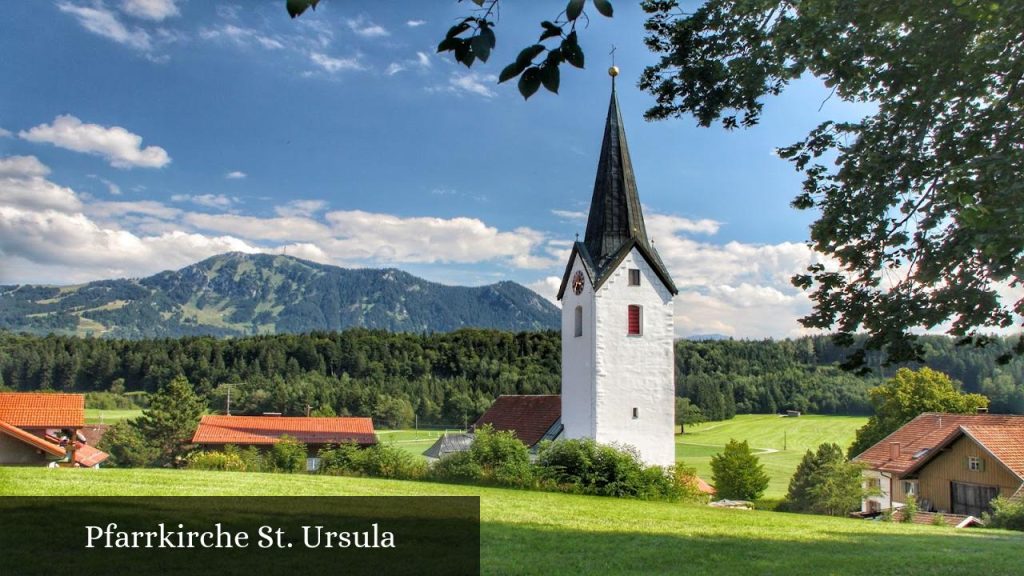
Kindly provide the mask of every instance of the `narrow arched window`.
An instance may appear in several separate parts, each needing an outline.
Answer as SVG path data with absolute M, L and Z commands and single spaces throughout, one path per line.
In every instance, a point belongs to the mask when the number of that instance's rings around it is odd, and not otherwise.
M 636 336 L 642 335 L 642 307 L 638 305 L 628 305 L 628 330 L 626 334 Z
M 580 337 L 583 333 L 583 311 L 582 306 L 575 306 L 574 321 L 574 333 L 575 337 Z

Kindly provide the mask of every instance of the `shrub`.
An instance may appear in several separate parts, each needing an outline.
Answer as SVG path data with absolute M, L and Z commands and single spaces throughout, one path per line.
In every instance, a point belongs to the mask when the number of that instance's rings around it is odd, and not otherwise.
M 757 457 L 753 455 L 747 442 L 737 442 L 731 439 L 724 448 L 723 452 L 712 457 L 711 462 L 714 484 L 719 497 L 728 499 L 755 500 L 763 494 L 769 484 L 769 479 Z
M 232 453 L 217 451 L 195 452 L 189 456 L 187 465 L 189 469 L 204 470 L 231 471 L 246 471 L 245 464 L 237 453 Z
M 449 482 L 478 482 L 482 476 L 482 468 L 475 461 L 471 452 L 465 451 L 446 455 L 433 464 L 430 475 L 437 480 Z
M 473 460 L 481 467 L 483 479 L 495 480 L 499 469 L 504 468 L 515 470 L 529 465 L 529 451 L 526 445 L 516 438 L 514 432 L 508 431 L 496 431 L 488 424 L 474 431 L 474 439 L 470 450 Z
M 377 444 L 357 452 L 353 464 L 359 473 L 368 476 L 397 479 L 420 479 L 426 475 L 427 467 L 425 462 L 409 452 L 390 444 Z
M 918 511 L 918 506 L 916 497 L 912 495 L 907 496 L 905 505 L 900 510 L 901 512 L 900 521 L 904 523 L 912 523 Z
M 274 472 L 273 467 L 268 463 L 264 453 L 254 446 L 249 446 L 244 449 L 239 449 L 232 445 L 226 445 L 225 452 L 232 450 L 237 451 L 237 455 L 243 463 L 244 470 L 248 472 Z
M 1011 501 L 1005 498 L 999 497 L 992 501 L 993 513 L 984 515 L 984 520 L 987 526 L 995 528 L 999 528 L 1011 530 L 1024 531 L 1024 501 L 1020 500 Z
M 288 473 L 304 472 L 306 468 L 307 450 L 306 445 L 287 435 L 283 435 L 278 442 L 274 444 L 268 454 L 269 462 L 273 470 Z
M 934 526 L 946 526 L 945 518 L 944 514 L 940 513 L 936 513 L 933 517 L 931 523 Z
M 320 466 L 318 472 L 323 474 L 340 475 L 359 473 L 359 467 L 358 462 L 360 449 L 356 444 L 350 443 L 346 443 L 337 446 L 329 445 L 322 448 L 317 454 L 320 459 Z

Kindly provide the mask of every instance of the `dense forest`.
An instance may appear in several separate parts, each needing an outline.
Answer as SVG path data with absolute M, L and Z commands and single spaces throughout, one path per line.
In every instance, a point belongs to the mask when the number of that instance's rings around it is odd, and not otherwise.
M 407 426 L 413 423 L 461 425 L 474 420 L 498 395 L 558 393 L 560 378 L 560 338 L 558 332 L 510 332 L 470 329 L 441 334 L 415 334 L 358 329 L 344 331 L 234 338 L 190 337 L 171 339 L 125 340 L 0 333 L 0 387 L 16 390 L 53 390 L 87 392 L 152 392 L 179 374 L 184 375 L 214 410 L 224 410 L 230 389 L 233 413 L 273 412 L 370 415 L 386 426 Z M 867 414 L 870 410 L 865 391 L 896 371 L 873 358 L 873 373 L 865 378 L 837 368 L 847 353 L 824 336 L 780 341 L 677 341 L 676 346 L 676 394 L 690 399 L 706 419 L 727 419 L 738 413 L 764 413 L 792 409 L 816 413 Z M 996 359 L 1010 348 L 1008 343 L 999 340 L 985 348 L 958 347 L 945 337 L 926 337 L 926 364 L 961 381 L 964 391 L 984 393 L 991 398 L 993 412 L 1024 412 L 1024 362 L 1020 358 L 1001 366 Z

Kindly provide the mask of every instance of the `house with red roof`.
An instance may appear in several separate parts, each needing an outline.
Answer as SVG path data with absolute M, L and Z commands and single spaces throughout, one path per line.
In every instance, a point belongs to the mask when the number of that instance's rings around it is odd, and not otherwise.
M 56 464 L 81 467 L 97 467 L 108 458 L 107 454 L 91 446 L 79 431 L 84 427 L 84 396 L 80 394 L 42 393 L 0 393 L 0 465 L 16 465 L 27 466 Z
M 978 517 L 991 509 L 991 501 L 997 497 L 1020 497 L 1024 492 L 1024 416 L 1008 415 L 923 413 L 853 459 L 866 465 L 865 476 L 867 487 L 876 489 L 877 495 L 864 499 L 861 513 L 872 513 L 903 508 L 911 494 L 917 499 L 919 510 L 963 517 Z
M 497 431 L 511 431 L 521 441 L 532 449 L 543 440 L 555 440 L 561 435 L 563 428 L 561 422 L 561 395 L 500 395 L 487 411 L 483 413 L 473 425 L 473 429 L 488 425 Z
M 317 453 L 325 446 L 352 443 L 365 447 L 378 443 L 371 418 L 361 417 L 308 417 L 203 415 L 191 442 L 207 449 L 221 449 L 228 444 L 241 447 L 254 446 L 261 449 L 267 448 L 281 441 L 282 437 L 287 436 L 307 445 L 307 467 L 312 471 L 318 467 Z

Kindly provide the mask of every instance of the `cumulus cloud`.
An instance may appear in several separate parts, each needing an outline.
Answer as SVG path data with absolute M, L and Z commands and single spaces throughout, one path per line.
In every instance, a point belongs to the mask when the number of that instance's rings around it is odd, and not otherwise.
M 555 209 L 553 209 L 549 212 L 565 221 L 571 221 L 575 222 L 582 221 L 586 221 L 588 214 L 582 211 L 574 211 Z
M 102 4 L 95 4 L 91 6 L 80 6 L 66 2 L 60 2 L 56 5 L 60 11 L 74 16 L 84 28 L 90 32 L 138 50 L 148 52 L 153 48 L 152 40 L 150 36 L 145 30 L 137 28 L 130 28 L 120 21 L 117 15 Z
M 158 22 L 170 17 L 176 16 L 180 13 L 175 0 L 122 0 L 121 5 L 121 10 L 130 15 L 139 18 Z
M 184 195 L 179 194 L 171 196 L 171 200 L 175 202 L 189 202 L 201 206 L 220 209 L 226 209 L 232 206 L 236 201 L 236 199 L 220 194 Z
M 217 27 L 202 29 L 199 34 L 200 38 L 207 40 L 215 40 L 227 41 L 241 47 L 256 45 L 268 50 L 279 50 L 285 47 L 283 43 L 277 39 L 263 34 L 255 30 L 230 24 L 225 24 Z
M 548 276 L 539 280 L 526 284 L 525 286 L 538 294 L 557 306 L 559 303 L 557 300 L 557 293 L 561 282 L 561 278 L 557 276 Z
M 10 156 L 8 157 L 0 158 L 0 177 L 5 177 L 26 178 L 47 176 L 51 170 L 41 162 L 34 156 Z
M 225 174 L 225 179 L 243 179 L 247 177 L 247 173 L 240 171 L 232 171 Z
M 356 71 L 365 69 L 358 57 L 344 58 L 338 58 L 329 56 L 319 52 L 310 52 L 310 58 L 312 62 L 324 70 L 332 74 L 343 71 Z
M 414 28 L 427 24 L 425 20 L 421 20 L 414 19 L 406 21 L 406 25 L 409 27 Z
M 158 146 L 149 146 L 142 149 L 142 137 L 118 126 L 106 127 L 95 124 L 85 124 L 73 115 L 60 115 L 50 124 L 42 124 L 25 131 L 20 131 L 19 136 L 25 140 L 38 143 L 47 143 L 73 151 L 104 157 L 113 166 L 119 168 L 145 167 L 152 168 L 160 168 L 170 163 L 171 159 L 166 151 Z
M 368 21 L 365 17 L 354 18 L 346 21 L 347 26 L 357 35 L 366 38 L 377 38 L 389 36 L 390 34 L 385 28 L 381 26 Z

